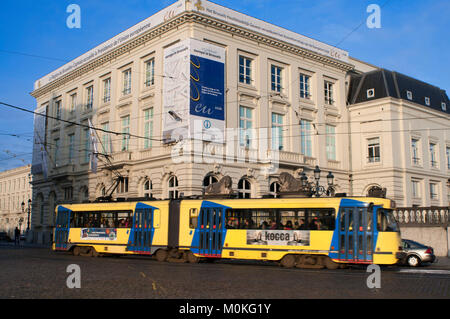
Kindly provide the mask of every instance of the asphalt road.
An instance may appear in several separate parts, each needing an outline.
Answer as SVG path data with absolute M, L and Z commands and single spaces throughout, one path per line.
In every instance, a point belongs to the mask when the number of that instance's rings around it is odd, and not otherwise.
M 324 298 L 345 299 L 362 298 L 366 299 L 419 298 L 446 299 L 450 297 L 450 268 L 441 269 L 437 267 L 422 267 L 417 269 L 394 267 L 381 267 L 381 288 L 368 289 L 367 280 L 371 273 L 367 272 L 365 267 L 335 270 L 311 270 L 282 268 L 273 263 L 256 263 L 240 261 L 223 261 L 195 264 L 160 263 L 150 258 L 140 257 L 75 257 L 67 253 L 57 253 L 41 248 L 24 248 L 0 247 L 0 299 L 117 299 L 267 299 L 271 300 L 284 299 Z M 66 281 L 73 273 L 67 273 L 67 267 L 74 264 L 79 266 L 81 288 L 69 289 Z

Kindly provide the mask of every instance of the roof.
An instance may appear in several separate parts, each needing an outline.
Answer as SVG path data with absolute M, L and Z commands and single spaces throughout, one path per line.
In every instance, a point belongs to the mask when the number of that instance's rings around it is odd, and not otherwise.
M 410 101 L 428 108 L 430 108 L 450 115 L 450 101 L 445 91 L 440 88 L 397 72 L 384 69 L 377 70 L 361 74 L 351 74 L 350 86 L 348 96 L 348 103 L 351 105 L 373 100 L 389 97 Z M 372 90 L 373 96 L 369 96 L 369 90 Z M 445 109 L 444 111 L 442 103 L 445 103 Z M 408 91 L 411 94 L 408 96 Z

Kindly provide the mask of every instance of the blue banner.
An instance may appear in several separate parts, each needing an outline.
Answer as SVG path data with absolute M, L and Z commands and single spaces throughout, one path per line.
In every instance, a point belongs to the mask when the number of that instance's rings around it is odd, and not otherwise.
M 190 114 L 194 116 L 202 117 L 216 120 L 225 121 L 225 65 L 223 63 L 193 55 L 191 55 L 191 78 L 190 89 L 191 93 L 190 100 Z

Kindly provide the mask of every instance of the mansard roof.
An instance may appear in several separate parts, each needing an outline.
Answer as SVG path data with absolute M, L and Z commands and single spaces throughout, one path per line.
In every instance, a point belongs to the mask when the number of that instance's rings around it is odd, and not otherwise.
M 445 90 L 427 83 L 397 72 L 384 69 L 377 70 L 361 74 L 351 74 L 350 87 L 349 86 L 348 101 L 349 105 L 356 104 L 387 97 L 391 97 L 408 101 L 448 114 L 450 114 L 450 101 Z M 442 103 L 445 103 L 445 109 L 444 111 Z

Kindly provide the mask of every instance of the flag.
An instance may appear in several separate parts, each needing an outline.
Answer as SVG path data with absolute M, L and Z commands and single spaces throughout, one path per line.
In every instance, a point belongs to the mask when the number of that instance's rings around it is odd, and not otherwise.
M 91 151 L 90 156 L 90 166 L 93 173 L 97 173 L 98 157 L 98 142 L 96 134 L 96 132 L 94 129 L 90 119 L 88 119 L 89 128 L 90 142 L 90 146 Z

